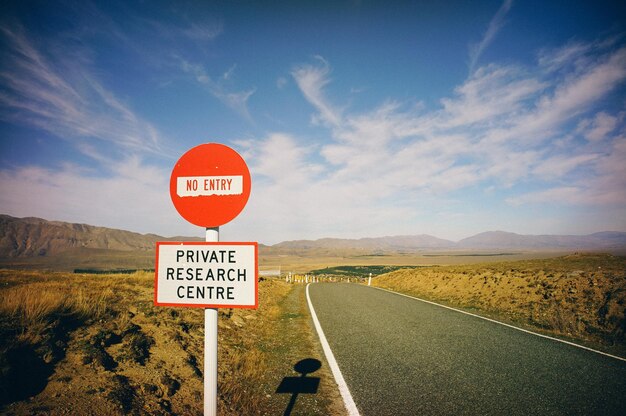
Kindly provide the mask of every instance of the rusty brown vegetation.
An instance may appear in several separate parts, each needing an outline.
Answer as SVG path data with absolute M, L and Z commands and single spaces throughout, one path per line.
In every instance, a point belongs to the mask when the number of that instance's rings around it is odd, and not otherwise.
M 183 415 L 201 414 L 203 405 L 203 313 L 202 309 L 153 307 L 153 275 L 143 272 L 127 275 L 79 275 L 66 273 L 0 270 L 0 412 L 4 414 L 71 414 L 94 415 L 112 414 Z M 282 378 L 293 374 L 292 365 L 300 359 L 318 355 L 310 334 L 308 316 L 299 299 L 302 289 L 280 281 L 266 280 L 259 285 L 260 306 L 258 310 L 219 310 L 218 411 L 220 415 L 263 414 L 282 414 L 289 398 L 274 393 Z M 312 401 L 300 400 L 299 404 L 310 414 L 328 414 L 337 401 L 330 374 L 325 374 L 319 394 Z
M 153 307 L 153 274 L 142 272 L 132 274 L 86 275 L 57 272 L 0 270 L 0 413 L 13 415 L 42 414 L 108 414 L 187 415 L 203 413 L 203 313 L 201 309 Z M 626 257 L 589 254 L 554 258 L 465 265 L 431 266 L 400 270 L 374 278 L 374 285 L 456 306 L 524 326 L 613 348 L 624 351 L 626 326 Z M 267 279 L 259 284 L 259 310 L 221 309 L 219 315 L 218 413 L 222 415 L 283 414 L 290 397 L 275 392 L 284 377 L 298 376 L 293 365 L 306 358 L 323 359 L 312 329 L 304 295 L 304 285 L 291 285 L 279 280 Z M 324 365 L 313 375 L 321 379 L 318 394 L 298 396 L 294 412 L 301 414 L 345 414 L 330 372 Z
M 537 328 L 550 333 L 614 347 L 622 352 L 626 342 L 626 258 L 604 254 L 575 254 L 551 259 L 533 260 L 472 265 L 446 266 L 399 270 L 374 279 L 374 285 L 396 291 L 461 307 L 476 309 L 487 315 Z

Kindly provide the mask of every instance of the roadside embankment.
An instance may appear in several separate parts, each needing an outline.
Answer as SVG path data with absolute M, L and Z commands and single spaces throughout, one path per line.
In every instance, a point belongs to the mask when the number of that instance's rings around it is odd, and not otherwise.
M 449 266 L 400 270 L 377 277 L 372 284 L 379 287 L 463 308 L 477 309 L 480 313 L 503 320 L 533 327 L 549 333 L 620 348 L 626 347 L 626 258 L 604 254 L 575 254 L 558 258 L 472 265 Z

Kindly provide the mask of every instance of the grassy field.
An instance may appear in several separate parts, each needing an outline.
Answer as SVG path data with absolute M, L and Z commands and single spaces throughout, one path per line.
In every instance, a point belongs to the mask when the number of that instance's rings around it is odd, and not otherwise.
M 156 307 L 152 306 L 153 274 L 139 272 L 128 275 L 80 275 L 72 273 L 1 270 L 0 278 L 0 413 L 20 415 L 43 414 L 111 414 L 190 415 L 203 413 L 203 313 L 201 309 Z M 293 366 L 301 360 L 309 358 L 323 360 L 312 334 L 302 286 L 290 285 L 278 280 L 263 280 L 259 288 L 259 310 L 221 309 L 219 315 L 219 382 L 218 411 L 220 415 L 283 414 L 292 396 L 275 392 L 283 378 L 298 375 Z M 300 395 L 297 399 L 295 410 L 307 414 L 341 414 L 340 400 L 330 373 L 324 366 L 314 374 L 321 379 L 318 394 Z
M 458 251 L 411 253 L 396 253 L 392 252 L 380 254 L 371 253 L 361 250 L 336 250 L 331 254 L 320 251 L 313 250 L 284 254 L 276 254 L 271 251 L 260 253 L 260 269 L 276 269 L 280 267 L 283 272 L 306 273 L 316 270 L 335 267 L 392 266 L 400 267 L 445 265 L 478 264 L 496 262 L 552 258 L 566 254 L 558 251 L 528 251 L 510 252 L 488 251 Z M 364 271 L 361 277 L 366 277 L 370 271 Z
M 331 275 L 345 277 L 355 277 L 364 278 L 369 275 L 376 276 L 394 271 L 399 269 L 406 268 L 406 266 L 369 265 L 364 266 L 339 266 L 327 267 L 322 269 L 312 270 L 311 274 L 318 276 Z
M 202 309 L 153 307 L 153 273 L 113 274 L 83 274 L 26 270 L 0 270 L 0 413 L 10 415 L 51 414 L 117 414 L 184 415 L 201 414 L 203 404 L 203 313 Z M 260 259 L 263 268 L 281 265 L 283 272 L 317 273 L 342 277 L 366 277 L 373 272 L 373 285 L 426 298 L 552 334 L 578 340 L 626 356 L 626 257 L 597 254 L 558 256 L 554 253 L 443 253 L 439 255 L 351 255 L 331 257 L 280 256 Z M 302 284 L 288 284 L 277 278 L 259 282 L 259 310 L 221 309 L 219 314 L 218 407 L 219 415 L 283 415 L 293 396 L 276 391 L 289 378 L 299 377 L 302 360 L 319 360 L 323 367 L 308 376 L 321 379 L 317 394 L 299 394 L 292 414 L 343 415 L 345 410 L 312 328 Z
M 506 321 L 523 325 L 556 335 L 592 343 L 625 356 L 626 348 L 626 257 L 614 256 L 606 254 L 575 254 L 554 258 L 483 264 L 448 266 L 399 270 L 373 279 L 373 285 L 431 300 L 478 311 L 482 314 Z

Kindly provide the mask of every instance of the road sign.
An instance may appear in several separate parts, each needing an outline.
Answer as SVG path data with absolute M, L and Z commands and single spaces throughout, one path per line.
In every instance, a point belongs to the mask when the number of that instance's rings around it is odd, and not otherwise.
M 170 194 L 173 204 L 180 215 L 192 224 L 206 228 L 206 242 L 158 242 L 156 251 L 155 286 L 154 304 L 159 306 L 205 307 L 204 371 L 204 416 L 215 416 L 217 411 L 217 338 L 218 317 L 217 308 L 258 308 L 258 243 L 219 243 L 219 227 L 231 221 L 243 210 L 249 198 L 251 186 L 250 172 L 244 160 L 236 151 L 222 144 L 210 143 L 196 146 L 188 151 L 177 161 L 170 178 Z
M 212 308 L 258 308 L 258 244 L 254 242 L 157 242 L 157 256 L 154 303 L 158 306 L 178 306 Z
M 231 221 L 242 211 L 249 198 L 251 186 L 251 178 L 249 170 L 243 158 L 233 149 L 225 145 L 214 143 L 198 145 L 186 152 L 178 161 L 173 169 L 170 180 L 170 195 L 176 209 L 183 218 L 195 225 L 203 227 L 218 227 Z

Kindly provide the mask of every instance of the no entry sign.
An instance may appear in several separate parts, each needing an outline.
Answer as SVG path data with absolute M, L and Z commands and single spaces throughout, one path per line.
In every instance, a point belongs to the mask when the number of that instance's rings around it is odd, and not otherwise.
M 157 242 L 157 261 L 155 277 L 155 293 L 154 303 L 158 306 L 177 306 L 215 308 L 223 307 L 230 308 L 258 308 L 258 302 L 258 247 L 257 243 L 229 242 L 216 243 L 212 242 Z
M 180 158 L 173 169 L 170 180 L 170 195 L 176 209 L 183 218 L 195 225 L 203 227 L 218 227 L 231 221 L 242 211 L 248 200 L 250 194 L 251 182 L 250 172 L 244 160 L 236 151 L 225 145 L 213 143 L 198 145 L 191 149 Z
M 183 218 L 195 225 L 206 228 L 206 242 L 157 242 L 156 255 L 154 305 L 159 306 L 205 307 L 204 362 L 204 416 L 215 416 L 217 411 L 217 345 L 218 317 L 217 308 L 258 308 L 258 244 L 254 242 L 219 242 L 219 227 L 231 221 L 242 211 L 248 200 L 251 188 L 251 177 L 246 163 L 238 153 L 229 147 L 221 144 L 210 143 L 197 146 L 189 150 L 177 161 L 170 178 L 170 195 L 176 209 Z

